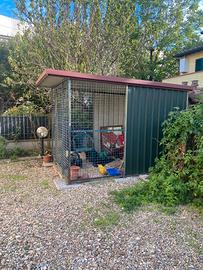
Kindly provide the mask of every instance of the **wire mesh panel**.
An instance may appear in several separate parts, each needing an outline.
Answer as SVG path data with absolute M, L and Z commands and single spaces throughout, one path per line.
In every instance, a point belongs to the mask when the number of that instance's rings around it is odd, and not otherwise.
M 71 150 L 68 141 L 69 143 L 68 136 L 68 132 L 70 115 L 68 93 L 68 83 L 64 81 L 61 85 L 56 88 L 52 90 L 52 102 L 53 106 L 52 111 L 52 148 L 54 160 L 59 166 L 61 170 L 61 173 L 66 177 L 68 176 L 69 170 L 69 161 L 68 157 Z
M 70 170 L 71 180 L 81 180 L 102 177 L 112 175 L 123 175 L 124 140 L 125 116 L 125 105 L 126 87 L 122 85 L 118 85 L 107 83 L 77 80 L 72 80 L 71 85 L 71 138 L 71 165 Z
M 53 126 L 52 130 L 53 146 L 53 153 L 54 159 L 61 169 L 63 175 L 69 178 L 70 181 L 96 178 L 100 177 L 116 175 L 121 176 L 123 172 L 124 142 L 125 116 L 125 108 L 126 86 L 107 83 L 78 80 L 69 80 L 64 82 L 59 86 L 53 90 Z

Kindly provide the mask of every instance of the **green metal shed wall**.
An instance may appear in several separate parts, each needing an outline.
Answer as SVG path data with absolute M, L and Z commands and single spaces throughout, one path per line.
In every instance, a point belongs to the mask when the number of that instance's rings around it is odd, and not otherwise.
M 126 175 L 130 175 L 143 173 L 147 173 L 150 166 L 154 165 L 154 161 L 160 151 L 159 146 L 159 142 L 162 136 L 162 124 L 165 119 L 167 119 L 168 113 L 174 109 L 174 107 L 178 107 L 181 109 L 185 109 L 187 105 L 187 92 L 174 90 L 133 87 L 128 87 L 127 94 L 127 103 L 126 134 L 125 143 L 126 141 L 125 156 L 125 171 Z

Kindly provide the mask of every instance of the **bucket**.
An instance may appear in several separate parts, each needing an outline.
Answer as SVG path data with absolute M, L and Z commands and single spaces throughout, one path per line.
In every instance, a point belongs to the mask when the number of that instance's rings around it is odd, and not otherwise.
M 117 168 L 108 168 L 106 169 L 108 174 L 111 176 L 117 176 L 121 175 L 121 171 Z
M 78 166 L 71 166 L 70 168 L 70 172 L 71 180 L 75 180 L 79 178 L 79 173 L 80 167 Z
M 44 156 L 43 157 L 43 162 L 47 163 L 52 162 L 52 155 L 48 154 Z

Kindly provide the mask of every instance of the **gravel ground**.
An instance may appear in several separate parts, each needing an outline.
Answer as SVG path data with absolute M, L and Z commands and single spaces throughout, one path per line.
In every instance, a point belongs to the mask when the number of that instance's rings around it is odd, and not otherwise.
M 130 214 L 126 214 L 110 201 L 109 191 L 121 188 L 127 184 L 119 184 L 111 181 L 83 185 L 78 188 L 65 191 L 57 191 L 53 184 L 53 177 L 54 173 L 52 168 L 42 168 L 39 161 L 19 161 L 0 165 L 0 186 L 1 190 L 0 197 L 0 223 L 1 228 L 0 241 L 0 269 L 39 269 L 44 270 L 48 269 L 93 270 L 111 270 L 178 269 L 182 269 L 203 269 L 203 246 L 202 239 L 203 233 L 202 218 L 196 213 L 185 207 L 179 209 L 175 215 L 168 215 L 160 212 L 154 208 L 145 208 Z

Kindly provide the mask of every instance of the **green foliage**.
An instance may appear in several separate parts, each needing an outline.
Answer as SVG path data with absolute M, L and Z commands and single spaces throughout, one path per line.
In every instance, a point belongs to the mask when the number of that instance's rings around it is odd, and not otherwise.
M 2 179 L 6 179 L 5 185 L 4 183 L 0 189 L 0 193 L 16 192 L 15 191 L 17 190 L 18 186 L 18 184 L 19 182 L 27 180 L 27 177 L 25 175 L 19 174 L 7 174 L 3 175 L 0 175 L 1 180 Z
M 19 147 L 15 147 L 15 148 L 7 150 L 7 153 L 6 158 L 10 158 L 11 160 L 15 160 L 19 157 L 22 157 L 29 156 L 33 153 L 32 152 Z
M 43 189 L 49 189 L 50 187 L 49 180 L 45 179 L 41 181 L 40 184 Z
M 31 150 L 26 150 L 22 148 L 18 147 L 13 147 L 15 148 L 9 149 L 7 147 L 7 142 L 4 137 L 0 136 L 0 159 L 8 159 L 15 160 L 19 157 L 23 157 L 30 156 L 37 153 L 35 153 Z
M 135 78 L 155 80 L 159 81 L 167 77 L 175 75 L 178 71 L 177 61 L 174 56 L 178 52 L 182 50 L 186 47 L 197 46 L 201 41 L 199 33 L 200 33 L 200 27 L 203 23 L 202 18 L 202 10 L 199 9 L 199 1 L 181 0 L 170 2 L 172 1 L 155 1 L 140 0 L 134 1 L 136 4 L 136 18 L 137 26 L 130 40 L 131 45 L 130 48 L 127 47 L 123 55 L 123 59 L 122 63 L 123 73 Z M 152 56 L 150 58 L 150 51 L 152 52 Z
M 44 109 L 32 103 L 27 103 L 29 104 L 22 104 L 18 106 L 14 106 L 5 111 L 3 115 L 14 115 L 12 116 L 19 115 L 32 115 L 45 114 L 45 113 Z
M 10 181 L 11 180 L 15 182 L 16 181 L 18 181 L 16 182 L 25 180 L 28 178 L 26 176 L 18 174 L 14 175 L 7 175 L 6 179 L 7 177 Z
M 35 1 L 17 1 L 17 12 L 20 19 L 28 24 L 23 35 L 17 35 L 13 40 L 12 48 L 9 55 L 9 62 L 12 68 L 12 73 L 8 76 L 6 81 L 9 86 L 14 89 L 19 88 L 23 89 L 23 98 L 27 101 L 31 101 L 43 108 L 46 112 L 50 110 L 49 91 L 36 89 L 35 84 L 36 80 L 41 72 L 46 68 L 51 68 L 103 74 L 113 74 L 115 75 L 119 73 L 119 58 L 126 45 L 130 31 L 134 28 L 135 22 L 133 15 L 135 8 L 131 0 L 119 1 L 69 1 L 64 4 L 64 0 L 54 1 L 56 0 L 45 1 L 37 0 Z
M 98 216 L 94 221 L 94 225 L 96 225 L 96 226 L 104 228 L 108 226 L 116 225 L 118 223 L 119 219 L 119 215 L 115 212 L 109 212 L 107 213 L 103 216 Z
M 7 151 L 6 147 L 7 143 L 4 137 L 0 136 L 0 159 L 6 158 L 4 157 L 7 155 Z
M 17 35 L 12 41 L 8 59 L 11 70 L 7 75 L 6 84 L 13 91 L 16 102 L 23 96 L 23 103 L 29 101 L 46 111 L 50 112 L 49 90 L 36 89 L 35 82 L 41 72 L 46 68 L 50 68 L 70 70 L 107 75 L 121 75 L 144 79 L 160 80 L 177 72 L 177 64 L 174 54 L 186 46 L 198 44 L 200 40 L 198 33 L 201 25 L 202 11 L 198 8 L 199 0 L 175 0 L 172 5 L 170 0 L 162 1 L 134 1 L 130 0 L 116 1 L 97 1 L 74 1 L 54 0 L 44 1 L 40 0 L 30 1 L 20 0 L 16 1 L 18 18 L 27 24 L 23 35 Z M 152 50 L 152 56 L 150 59 L 150 50 Z
M 128 211 L 147 203 L 156 203 L 171 207 L 181 204 L 194 203 L 197 205 L 203 206 L 203 115 L 202 104 L 194 106 L 185 111 L 179 111 L 171 112 L 167 121 L 164 122 L 163 127 L 163 139 L 160 141 L 163 148 L 160 158 L 156 160 L 156 164 L 151 170 L 149 177 L 149 181 L 140 183 L 132 187 L 119 191 L 113 192 L 114 200 L 123 208 Z
M 11 104 L 15 97 L 12 92 L 10 88 L 5 82 L 6 77 L 10 75 L 11 73 L 11 69 L 9 63 L 8 57 L 9 53 L 10 42 L 8 41 L 0 41 L 0 113 L 10 104 Z
M 172 76 L 178 71 L 177 62 L 173 55 L 185 47 L 197 46 L 201 43 L 199 32 L 202 25 L 203 12 L 198 8 L 200 0 L 175 0 L 172 5 L 170 0 L 162 1 L 131 0 L 115 1 L 97 1 L 74 1 L 54 0 L 44 1 L 40 0 L 30 1 L 21 0 L 16 1 L 18 18 L 25 24 L 23 34 L 18 34 L 8 42 L 0 42 L 0 101 L 3 111 L 14 106 L 8 113 L 12 114 L 19 110 L 33 111 L 28 102 L 47 113 L 51 110 L 50 89 L 37 89 L 35 83 L 40 73 L 46 68 L 50 68 L 70 70 L 107 75 L 120 75 L 140 79 L 161 80 L 166 77 Z M 19 107 L 25 106 L 30 108 Z

